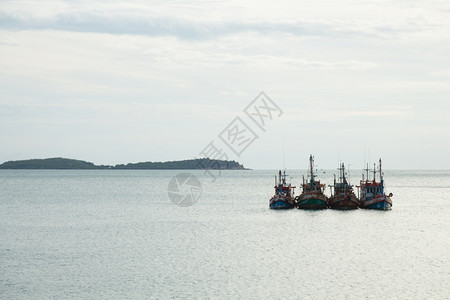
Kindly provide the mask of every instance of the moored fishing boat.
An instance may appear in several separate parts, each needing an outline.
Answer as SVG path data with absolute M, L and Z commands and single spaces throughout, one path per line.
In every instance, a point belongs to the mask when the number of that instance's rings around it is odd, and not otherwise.
M 295 207 L 294 192 L 295 186 L 291 186 L 291 184 L 286 184 L 286 171 L 284 171 L 282 175 L 281 169 L 279 172 L 278 181 L 275 174 L 275 195 L 270 199 L 269 204 L 270 209 L 289 209 Z
M 327 208 L 328 204 L 328 198 L 324 193 L 325 185 L 320 183 L 320 180 L 315 180 L 316 175 L 314 175 L 314 159 L 312 155 L 310 155 L 310 161 L 309 178 L 309 182 L 305 182 L 305 178 L 303 177 L 302 189 L 302 193 L 298 196 L 295 199 L 297 203 L 297 207 L 300 209 L 323 209 Z
M 366 168 L 366 178 L 364 178 L 364 174 L 359 186 L 360 190 L 360 208 L 372 209 L 385 210 L 390 210 L 392 206 L 392 202 L 391 198 L 393 194 L 386 195 L 384 188 L 384 175 L 381 168 L 382 164 L 381 159 L 379 161 L 379 169 L 377 172 L 375 164 L 374 165 L 373 175 L 373 179 L 369 181 L 369 170 L 370 169 Z M 376 180 L 376 173 L 379 173 L 380 180 L 378 183 Z
M 333 209 L 346 210 L 357 209 L 359 205 L 359 200 L 354 193 L 352 184 L 350 185 L 346 177 L 344 164 L 342 163 L 340 168 L 338 168 L 339 172 L 339 181 L 336 181 L 336 175 L 334 181 L 334 185 L 329 187 L 333 188 L 332 189 L 332 194 L 328 201 L 329 207 Z

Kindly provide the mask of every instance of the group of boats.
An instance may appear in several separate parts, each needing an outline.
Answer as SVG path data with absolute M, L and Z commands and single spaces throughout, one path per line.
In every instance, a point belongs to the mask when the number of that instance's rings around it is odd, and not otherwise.
M 299 196 L 294 196 L 294 190 L 296 187 L 286 183 L 286 171 L 283 172 L 279 171 L 278 179 L 275 175 L 275 195 L 269 200 L 269 207 L 272 209 L 288 209 L 296 207 L 300 209 L 309 209 L 313 210 L 331 208 L 331 209 L 348 210 L 360 208 L 370 209 L 387 210 L 391 209 L 392 205 L 392 192 L 387 196 L 385 192 L 381 158 L 379 161 L 379 167 L 377 171 L 375 163 L 374 166 L 372 179 L 369 178 L 369 167 L 365 168 L 366 174 L 362 174 L 362 179 L 358 187 L 358 196 L 356 196 L 353 188 L 346 176 L 345 167 L 342 162 L 338 168 L 339 174 L 338 178 L 334 177 L 334 184 L 329 186 L 331 190 L 331 195 L 329 198 L 325 193 L 326 185 L 317 180 L 314 171 L 314 158 L 310 154 L 310 167 L 308 173 L 307 180 L 303 176 L 303 181 L 301 185 L 302 191 Z M 377 181 L 377 172 L 379 180 Z

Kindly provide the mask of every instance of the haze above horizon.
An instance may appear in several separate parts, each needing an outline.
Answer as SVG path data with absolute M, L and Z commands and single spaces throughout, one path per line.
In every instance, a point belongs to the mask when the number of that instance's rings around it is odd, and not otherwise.
M 107 1 L 34 1 L 0 1 L 0 161 L 55 157 L 69 157 L 107 165 L 126 162 L 183 160 L 202 157 L 211 141 L 230 160 L 235 160 L 250 169 L 307 169 L 309 155 L 313 153 L 318 169 L 334 169 L 340 160 L 358 169 L 381 158 L 385 169 L 450 169 L 448 154 L 450 147 L 450 100 L 450 3 L 436 0 L 421 2 L 380 0 L 376 1 L 254 1 Z M 262 129 L 243 111 L 263 90 L 282 112 L 267 119 Z M 232 150 L 223 139 L 238 116 L 255 138 L 241 151 Z M 261 109 L 261 113 L 270 114 L 268 110 Z

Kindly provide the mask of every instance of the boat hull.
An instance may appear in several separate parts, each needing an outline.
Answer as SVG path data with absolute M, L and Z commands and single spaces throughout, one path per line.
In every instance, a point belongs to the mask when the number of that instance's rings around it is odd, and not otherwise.
M 291 203 L 290 203 L 283 201 L 275 201 L 271 203 L 270 202 L 269 208 L 272 209 L 290 209 L 294 208 L 294 205 Z
M 300 209 L 313 210 L 326 209 L 328 205 L 328 202 L 326 196 L 322 195 L 302 195 L 297 198 L 297 207 Z
M 283 197 L 275 197 L 271 199 L 269 203 L 269 208 L 272 209 L 291 209 L 295 207 L 295 202 L 291 199 Z
M 350 210 L 357 209 L 359 206 L 359 202 L 358 198 L 354 195 L 341 196 L 339 195 L 337 196 L 331 197 L 329 200 L 329 206 L 331 209 L 342 210 Z
M 381 196 L 368 200 L 361 200 L 360 204 L 360 208 L 368 209 L 385 210 L 390 210 L 392 207 L 392 200 L 387 196 Z

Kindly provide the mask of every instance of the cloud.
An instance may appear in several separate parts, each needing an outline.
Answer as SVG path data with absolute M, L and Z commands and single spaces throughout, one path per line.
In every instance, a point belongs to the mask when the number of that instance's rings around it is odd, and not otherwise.
M 413 113 L 413 108 L 410 106 L 400 106 L 402 105 L 391 106 L 387 105 L 376 109 L 358 108 L 339 108 L 334 105 L 328 105 L 331 107 L 326 107 L 322 105 L 321 109 L 316 105 L 309 107 L 304 107 L 301 109 L 291 109 L 288 114 L 284 117 L 291 120 L 316 121 L 325 122 L 325 124 L 345 121 L 348 122 L 355 122 L 355 119 L 374 120 L 379 119 L 384 121 L 388 120 L 411 117 Z
M 123 14 L 119 13 L 109 14 L 94 12 L 81 12 L 59 13 L 49 16 L 38 16 L 23 12 L 19 13 L 12 13 L 0 12 L 0 27 L 15 30 L 42 30 L 47 29 L 65 31 L 139 35 L 156 36 L 175 36 L 182 39 L 206 39 L 233 34 L 251 32 L 257 32 L 262 34 L 275 33 L 283 33 L 298 36 L 334 36 L 332 37 L 361 35 L 368 36 L 385 36 L 397 31 L 392 27 L 387 26 L 370 28 L 356 27 L 352 28 L 352 24 L 344 24 L 304 21 L 289 22 L 267 21 L 253 21 L 249 22 L 233 21 L 201 21 L 203 22 L 180 18 L 155 16 L 132 13 Z
M 287 69 L 287 68 L 296 69 L 305 69 L 328 70 L 365 70 L 379 68 L 377 64 L 367 61 L 349 60 L 331 61 L 309 60 L 301 58 L 289 57 L 280 55 L 276 56 L 272 55 L 233 55 L 228 58 L 215 56 L 217 61 L 221 61 L 225 63 L 230 63 L 231 59 L 236 64 L 241 66 L 245 65 L 252 68 L 264 68 L 268 70 Z
M 450 77 L 450 70 L 439 70 L 441 71 L 432 72 L 431 75 L 433 75 L 439 77 Z
M 9 46 L 16 46 L 20 45 L 20 41 L 19 43 L 17 40 L 9 38 L 0 38 L 0 45 Z

